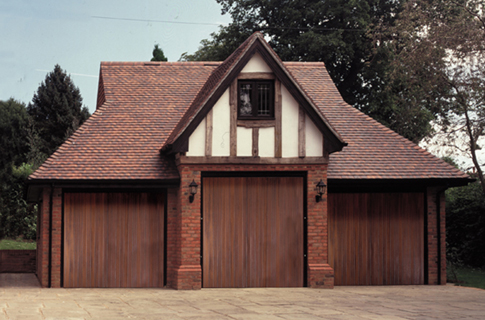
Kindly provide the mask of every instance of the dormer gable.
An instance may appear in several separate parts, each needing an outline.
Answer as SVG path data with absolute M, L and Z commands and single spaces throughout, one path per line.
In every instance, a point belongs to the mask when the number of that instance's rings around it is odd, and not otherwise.
M 304 159 L 310 156 L 328 160 L 328 154 L 342 149 L 345 143 L 336 131 L 330 125 L 323 115 L 288 71 L 284 64 L 266 42 L 260 33 L 255 33 L 215 70 L 171 135 L 162 149 L 163 152 L 184 154 L 188 157 L 273 158 L 279 159 L 288 158 Z

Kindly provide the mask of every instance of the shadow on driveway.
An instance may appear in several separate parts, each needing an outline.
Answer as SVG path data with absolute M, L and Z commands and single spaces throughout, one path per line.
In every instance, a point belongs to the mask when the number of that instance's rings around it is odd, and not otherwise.
M 25 273 L 0 273 L 0 287 L 20 287 L 24 288 L 27 287 L 36 288 L 40 288 L 40 284 L 35 274 Z

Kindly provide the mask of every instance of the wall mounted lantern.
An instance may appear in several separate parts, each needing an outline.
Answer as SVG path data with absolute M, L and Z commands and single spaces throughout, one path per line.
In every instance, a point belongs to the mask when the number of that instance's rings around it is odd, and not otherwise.
M 197 190 L 198 184 L 193 180 L 189 185 L 190 196 L 189 197 L 189 201 L 191 204 L 194 200 L 194 197 L 197 192 Z
M 315 197 L 317 203 L 321 201 L 322 199 L 322 195 L 325 194 L 327 186 L 325 184 L 322 179 L 316 184 L 316 190 L 318 194 Z

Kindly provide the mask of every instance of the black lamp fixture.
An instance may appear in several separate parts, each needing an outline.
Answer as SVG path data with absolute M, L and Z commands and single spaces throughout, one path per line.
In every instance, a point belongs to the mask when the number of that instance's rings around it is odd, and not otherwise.
M 322 179 L 316 184 L 316 190 L 318 194 L 315 197 L 317 203 L 321 201 L 322 199 L 322 195 L 325 194 L 327 186 L 325 184 Z
M 189 201 L 191 204 L 194 200 L 194 197 L 197 192 L 197 190 L 198 184 L 193 180 L 189 185 L 190 196 L 189 197 Z

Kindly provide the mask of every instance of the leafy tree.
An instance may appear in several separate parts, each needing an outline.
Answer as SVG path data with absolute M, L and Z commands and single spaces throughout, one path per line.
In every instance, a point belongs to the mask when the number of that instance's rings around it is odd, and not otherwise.
M 56 65 L 53 71 L 49 73 L 39 87 L 33 98 L 32 102 L 28 105 L 27 110 L 33 120 L 33 127 L 32 134 L 37 133 L 40 138 L 39 152 L 50 156 L 90 115 L 88 109 L 82 106 L 82 98 L 78 89 L 74 84 L 69 76 L 63 71 L 59 65 Z M 35 140 L 35 137 L 31 137 L 31 141 Z
M 37 211 L 37 206 L 27 204 L 24 197 L 24 192 L 26 188 L 26 182 L 28 177 L 33 171 L 32 165 L 24 163 L 18 166 L 12 166 L 12 173 L 10 177 L 8 188 L 5 189 L 0 198 L 0 239 L 7 237 L 15 238 L 19 236 L 26 239 L 35 239 L 36 235 Z
M 391 32 L 397 37 L 393 42 L 397 53 L 393 65 L 394 70 L 393 79 L 403 79 L 409 89 L 407 102 L 412 95 L 415 104 L 421 104 L 425 101 L 435 101 L 440 108 L 436 126 L 441 136 L 440 143 L 444 144 L 464 153 L 470 157 L 473 163 L 485 196 L 485 180 L 477 154 L 485 134 L 485 62 L 485 2 L 476 0 L 414 0 L 407 2 Z M 460 140 L 465 142 L 456 144 Z
M 436 116 L 436 110 L 425 104 L 403 104 L 401 94 L 405 83 L 396 79 L 390 79 L 391 65 L 395 54 L 392 46 L 387 45 L 389 36 L 386 32 L 393 23 L 402 6 L 402 1 L 386 0 L 382 1 L 372 0 L 352 1 L 334 0 L 324 1 L 302 0 L 285 1 L 277 0 L 253 1 L 239 0 L 216 0 L 222 7 L 222 13 L 231 15 L 232 21 L 228 26 L 220 27 L 219 31 L 211 34 L 211 39 L 202 40 L 199 49 L 193 54 L 183 53 L 180 60 L 224 60 L 250 35 L 256 31 L 262 31 L 272 47 L 284 61 L 323 61 L 330 75 L 337 86 L 345 101 L 363 111 L 382 123 L 413 141 L 417 142 L 432 130 L 428 122 Z
M 446 227 L 447 249 L 447 255 L 450 262 L 468 265 L 474 267 L 485 267 L 485 214 L 485 195 L 482 193 L 480 183 L 476 182 L 464 187 L 452 188 L 446 191 Z
M 0 180 L 3 185 L 8 181 L 11 174 L 12 165 L 19 165 L 23 162 L 25 162 L 29 147 L 27 141 L 27 129 L 29 121 L 29 117 L 24 104 L 13 99 L 10 99 L 6 101 L 0 101 Z
M 151 61 L 168 61 L 168 60 L 165 56 L 163 51 L 159 46 L 158 44 L 155 44 L 152 54 L 153 54 Z
M 10 237 L 15 238 L 19 236 L 28 239 L 35 239 L 36 231 L 36 219 L 37 207 L 27 204 L 24 196 L 27 177 L 40 165 L 40 161 L 45 159 L 43 155 L 39 154 L 35 148 L 39 143 L 39 138 L 32 130 L 32 122 L 27 112 L 25 104 L 10 98 L 8 101 L 0 101 L 0 239 L 4 237 Z M 25 164 L 28 160 L 31 164 Z M 38 161 L 34 160 L 38 157 Z

